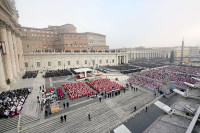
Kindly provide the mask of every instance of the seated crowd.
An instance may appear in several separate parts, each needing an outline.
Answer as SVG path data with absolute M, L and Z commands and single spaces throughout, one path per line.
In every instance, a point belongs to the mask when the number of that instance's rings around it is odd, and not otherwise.
M 69 99 L 74 99 L 76 98 L 91 95 L 89 96 L 96 95 L 95 91 L 94 91 L 83 83 L 81 82 L 77 82 L 79 83 L 73 83 L 65 84 L 61 85 L 64 86 L 64 89 L 67 90 L 67 95 L 71 98 Z
M 134 76 L 130 78 L 129 81 L 131 83 L 133 83 L 147 88 L 153 90 L 160 89 L 161 88 L 161 84 L 160 84 L 157 82 L 156 82 L 153 80 L 142 77 L 136 76 Z
M 198 77 L 200 77 L 200 70 L 199 68 L 184 67 L 182 66 L 169 66 L 165 68 L 165 70 L 175 72 L 183 73 L 191 75 L 199 75 Z
M 110 79 L 96 79 L 98 80 L 89 81 L 85 82 L 89 85 L 95 90 L 99 93 L 102 92 L 110 92 L 114 90 L 123 90 L 124 88 L 124 86 L 117 83 L 109 80 Z
M 162 58 L 158 58 L 154 59 L 156 58 L 149 59 L 141 58 L 142 59 L 137 59 L 133 62 L 131 62 L 131 64 L 142 67 L 147 68 L 154 68 L 163 66 L 167 65 L 169 61 L 167 60 L 169 59 Z
M 195 81 L 192 77 L 196 77 L 199 78 L 199 76 L 197 75 L 199 72 L 199 70 L 195 68 L 189 68 L 191 67 L 185 68 L 187 67 L 172 66 L 168 66 L 166 67 L 154 70 L 142 72 L 140 74 L 141 77 L 138 77 L 134 75 L 131 79 L 130 77 L 130 81 L 134 83 L 139 84 L 142 86 L 146 87 L 150 89 L 154 89 L 157 88 L 157 84 L 161 84 L 159 83 L 163 82 L 164 74 L 165 72 L 168 73 L 169 77 L 169 81 L 174 82 L 176 86 L 182 88 L 182 89 L 186 89 L 189 87 L 183 82 L 187 82 L 192 84 L 196 83 L 196 79 Z M 147 87 L 151 81 L 153 86 L 154 87 Z M 194 74 L 193 76 L 191 75 Z M 197 76 L 194 76 L 195 75 Z
M 44 74 L 46 75 L 43 75 L 44 78 L 55 77 L 61 76 L 65 76 L 72 75 L 72 73 L 66 69 L 61 69 L 63 70 L 55 70 L 57 71 L 54 70 L 48 71 Z
M 78 73 L 73 69 L 75 68 L 70 68 L 70 70 L 73 74 L 77 75 L 78 74 L 80 73 Z
M 36 78 L 38 74 L 38 71 L 27 71 L 23 76 L 22 78 L 24 79 L 29 78 Z
M 62 90 L 61 86 L 60 88 L 57 88 L 57 95 L 59 99 L 67 98 L 66 97 L 66 96 Z
M 52 92 L 53 91 L 54 93 L 55 88 L 53 87 L 48 87 L 50 88 L 46 88 L 46 93 L 45 91 L 46 94 Z
M 28 88 L 24 88 L 22 89 L 18 89 L 5 92 L 2 92 L 0 95 L 0 118 L 8 118 L 10 116 L 11 118 L 15 116 L 15 115 L 19 115 L 19 114 L 21 111 L 23 107 L 23 103 L 24 105 L 26 98 L 27 100 L 28 94 L 32 91 Z
M 120 64 L 122 65 L 114 66 L 106 66 L 106 68 L 113 69 L 117 70 L 124 74 L 136 72 L 139 72 L 143 69 L 140 67 L 128 64 Z

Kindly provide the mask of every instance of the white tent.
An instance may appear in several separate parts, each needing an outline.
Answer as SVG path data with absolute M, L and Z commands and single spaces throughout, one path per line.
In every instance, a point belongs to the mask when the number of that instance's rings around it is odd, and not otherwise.
M 82 68 L 78 69 L 73 70 L 78 73 L 84 72 L 85 74 L 85 79 L 87 76 L 87 71 L 92 71 L 92 69 L 88 68 Z

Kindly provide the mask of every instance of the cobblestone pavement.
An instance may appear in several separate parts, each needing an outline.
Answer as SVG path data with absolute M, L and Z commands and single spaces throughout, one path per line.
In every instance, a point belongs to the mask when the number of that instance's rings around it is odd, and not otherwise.
M 25 84 L 30 85 L 33 89 L 32 93 L 28 98 L 22 112 L 24 116 L 30 117 L 31 122 L 27 122 L 27 124 L 23 124 L 22 132 L 27 133 L 32 133 L 36 132 L 38 133 L 53 132 L 57 133 L 58 132 L 77 132 L 75 133 L 82 132 L 107 132 L 111 130 L 118 125 L 135 115 L 134 106 L 137 106 L 137 110 L 142 109 L 145 105 L 149 103 L 159 96 L 155 97 L 152 91 L 142 87 L 137 86 L 138 90 L 137 92 L 129 89 L 127 89 L 125 94 L 122 90 L 121 94 L 112 98 L 106 98 L 102 97 L 102 103 L 99 102 L 98 98 L 89 99 L 85 97 L 76 99 L 72 101 L 68 98 L 60 101 L 60 106 L 61 112 L 53 114 L 46 118 L 44 118 L 44 112 L 40 112 L 39 104 L 37 104 L 37 96 L 40 95 L 39 90 L 39 86 L 44 85 L 50 85 L 50 81 L 53 86 L 59 86 L 64 83 L 68 82 L 67 77 L 63 77 L 47 79 L 42 78 L 42 74 L 39 74 L 37 78 L 26 82 Z M 62 102 L 67 102 L 65 101 L 70 101 L 70 107 L 65 109 L 64 110 L 62 106 Z M 67 122 L 61 123 L 60 120 L 60 116 L 65 114 L 67 115 Z M 92 115 L 91 116 L 91 121 L 88 121 L 88 114 Z M 118 81 L 125 85 L 126 80 Z M 76 82 L 74 81 L 70 79 L 70 82 Z

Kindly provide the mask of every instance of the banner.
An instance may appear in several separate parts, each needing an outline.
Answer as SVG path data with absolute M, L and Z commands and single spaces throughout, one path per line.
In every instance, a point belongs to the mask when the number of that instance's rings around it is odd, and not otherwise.
M 0 42 L 2 47 L 2 51 L 3 55 L 4 55 L 8 54 L 6 52 L 6 46 L 4 41 L 2 41 Z

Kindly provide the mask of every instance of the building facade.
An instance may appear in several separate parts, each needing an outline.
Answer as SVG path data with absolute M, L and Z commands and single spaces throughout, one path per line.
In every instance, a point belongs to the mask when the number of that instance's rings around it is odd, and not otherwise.
M 126 51 L 128 54 L 128 60 L 133 60 L 145 58 L 149 59 L 152 58 L 166 58 L 170 56 L 170 50 L 166 50 L 165 48 L 150 48 L 139 47 L 135 48 L 124 48 L 119 50 Z
M 0 3 L 0 39 L 1 43 L 0 52 L 0 89 L 2 90 L 9 87 L 6 82 L 6 81 L 10 80 L 11 82 L 18 78 L 19 75 L 24 72 L 24 63 L 23 50 L 21 37 L 20 30 L 20 26 L 18 22 L 18 13 L 15 7 L 15 2 L 12 0 L 1 0 Z
M 51 52 L 31 53 L 24 53 L 25 68 L 27 71 L 44 70 L 53 70 L 71 68 L 89 67 L 93 67 L 96 68 L 100 66 L 104 66 L 108 65 L 112 66 L 124 63 L 128 63 L 128 54 L 123 52 L 112 51 L 104 52 L 77 52 L 71 51 L 73 52 Z
M 74 50 L 78 51 L 89 50 L 103 50 L 101 51 L 109 50 L 109 46 L 106 45 L 106 36 L 101 34 L 88 32 L 82 33 L 77 33 L 76 28 L 74 25 L 70 24 L 64 24 L 66 25 L 58 26 L 48 26 L 48 28 L 38 29 L 39 28 L 22 27 L 21 33 L 23 36 L 23 41 L 22 39 L 23 47 L 24 51 L 29 51 L 29 48 L 28 48 L 31 43 L 33 43 L 33 46 L 36 42 L 42 45 L 38 49 L 37 47 L 33 47 L 36 49 L 31 49 L 30 52 L 35 51 L 54 51 L 52 50 L 61 51 L 67 51 Z
M 183 49 L 183 58 L 187 58 L 187 57 L 200 54 L 200 47 L 198 46 L 184 46 Z M 181 54 L 182 48 L 181 46 L 179 47 L 175 47 L 173 48 L 175 57 L 177 58 L 181 58 Z

